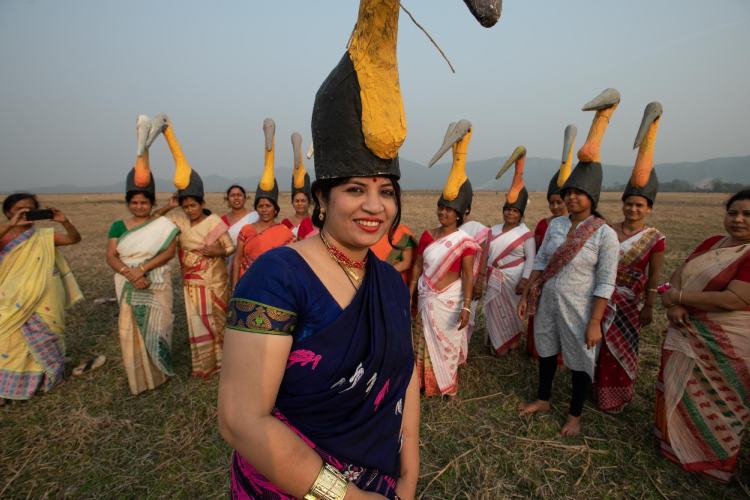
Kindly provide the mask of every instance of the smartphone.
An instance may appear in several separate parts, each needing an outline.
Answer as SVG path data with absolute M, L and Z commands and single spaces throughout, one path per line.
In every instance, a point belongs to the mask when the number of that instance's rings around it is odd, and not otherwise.
M 27 221 L 34 221 L 52 219 L 54 215 L 53 211 L 50 209 L 38 209 L 34 210 L 30 210 L 24 214 Z

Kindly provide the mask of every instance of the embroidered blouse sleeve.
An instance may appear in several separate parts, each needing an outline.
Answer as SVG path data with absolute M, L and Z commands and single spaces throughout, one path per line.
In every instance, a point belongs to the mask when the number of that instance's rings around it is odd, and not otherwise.
M 523 245 L 524 253 L 524 258 L 525 260 L 523 265 L 522 278 L 528 279 L 530 275 L 534 264 L 536 253 L 536 245 L 534 237 L 526 239 Z
M 298 320 L 299 299 L 295 293 L 299 285 L 295 283 L 294 276 L 289 265 L 285 261 L 284 256 L 271 251 L 258 258 L 246 273 L 242 276 L 230 301 L 227 320 L 227 328 L 237 331 L 260 334 L 287 336 L 293 334 Z
M 609 300 L 614 292 L 619 256 L 619 243 L 615 231 L 610 227 L 606 225 L 600 229 L 598 261 L 595 269 L 594 278 L 594 285 L 593 296 L 600 297 Z

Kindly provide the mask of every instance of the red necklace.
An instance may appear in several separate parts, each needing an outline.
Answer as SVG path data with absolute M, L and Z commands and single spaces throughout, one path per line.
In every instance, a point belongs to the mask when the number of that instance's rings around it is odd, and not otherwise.
M 328 240 L 325 236 L 323 231 L 320 231 L 320 237 L 324 244 L 330 256 L 339 264 L 348 268 L 360 269 L 364 269 L 367 262 L 367 256 L 361 261 L 354 260 L 349 257 L 341 250 L 328 241 Z

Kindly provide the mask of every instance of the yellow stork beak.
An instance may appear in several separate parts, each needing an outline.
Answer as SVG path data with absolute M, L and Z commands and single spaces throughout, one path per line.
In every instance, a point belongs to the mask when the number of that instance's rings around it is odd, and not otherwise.
M 429 162 L 427 167 L 432 167 L 442 156 L 469 133 L 471 132 L 472 123 L 464 118 L 458 122 L 454 122 L 450 123 L 446 132 L 443 143 Z
M 572 172 L 572 163 L 573 151 L 577 134 L 577 129 L 575 125 L 569 123 L 564 130 L 564 141 L 561 164 L 557 180 L 557 185 L 560 190 Z
M 293 152 L 294 165 L 293 166 L 293 187 L 296 189 L 300 189 L 304 188 L 304 181 L 306 172 L 303 160 L 302 147 L 302 137 L 298 132 L 294 132 L 291 137 Z
M 264 191 L 270 192 L 274 189 L 275 181 L 274 165 L 275 155 L 275 124 L 274 120 L 270 118 L 266 118 L 263 123 L 263 129 L 265 141 L 264 162 L 264 168 L 259 183 L 260 189 Z
M 186 189 L 190 183 L 190 178 L 192 169 L 185 156 L 174 132 L 174 126 L 170 119 L 165 114 L 166 125 L 163 130 L 164 137 L 167 142 L 173 157 L 175 166 L 175 173 L 173 179 L 175 187 L 179 190 Z

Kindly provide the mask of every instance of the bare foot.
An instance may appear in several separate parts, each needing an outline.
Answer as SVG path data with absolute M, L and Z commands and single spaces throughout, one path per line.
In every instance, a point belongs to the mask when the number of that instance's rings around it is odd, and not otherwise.
M 539 412 L 546 412 L 550 410 L 550 405 L 549 401 L 540 400 L 536 400 L 532 402 L 524 405 L 519 406 L 519 414 L 522 416 L 528 415 Z
M 578 436 L 581 432 L 581 416 L 575 417 L 571 415 L 568 415 L 566 422 L 559 433 L 563 436 Z

